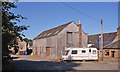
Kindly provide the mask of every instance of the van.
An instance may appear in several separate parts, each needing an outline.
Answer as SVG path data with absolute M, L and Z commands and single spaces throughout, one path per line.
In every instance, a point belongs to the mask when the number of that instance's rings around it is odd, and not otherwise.
M 62 56 L 62 60 L 98 60 L 97 49 L 98 48 L 68 48 L 66 49 L 65 50 L 65 51 L 63 55 Z

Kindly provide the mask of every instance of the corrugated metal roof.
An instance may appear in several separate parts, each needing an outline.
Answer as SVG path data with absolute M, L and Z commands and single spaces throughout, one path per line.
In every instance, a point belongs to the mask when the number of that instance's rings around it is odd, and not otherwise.
M 37 39 L 38 39 L 47 37 L 56 35 L 61 31 L 67 26 L 73 22 L 73 21 L 70 22 L 57 27 L 47 30 L 41 33 L 36 37 L 32 40 Z

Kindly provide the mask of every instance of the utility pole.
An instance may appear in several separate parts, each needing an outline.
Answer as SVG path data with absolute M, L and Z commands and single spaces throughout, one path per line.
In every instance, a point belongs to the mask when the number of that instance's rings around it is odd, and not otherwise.
M 100 54 L 99 58 L 100 56 L 99 60 L 102 61 L 103 61 L 103 26 L 102 22 L 103 23 L 101 18 L 101 36 L 100 47 L 100 51 L 99 56 Z

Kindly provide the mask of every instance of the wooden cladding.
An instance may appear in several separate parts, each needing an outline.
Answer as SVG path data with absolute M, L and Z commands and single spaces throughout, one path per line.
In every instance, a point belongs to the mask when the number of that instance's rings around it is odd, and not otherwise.
M 79 48 L 83 47 L 82 46 L 82 31 L 81 24 L 79 24 Z

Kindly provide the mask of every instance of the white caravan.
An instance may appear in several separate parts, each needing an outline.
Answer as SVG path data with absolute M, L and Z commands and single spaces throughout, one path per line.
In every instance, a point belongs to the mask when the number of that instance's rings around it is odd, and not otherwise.
M 97 49 L 98 48 L 69 48 L 65 49 L 65 52 L 62 57 L 62 60 L 98 60 Z

